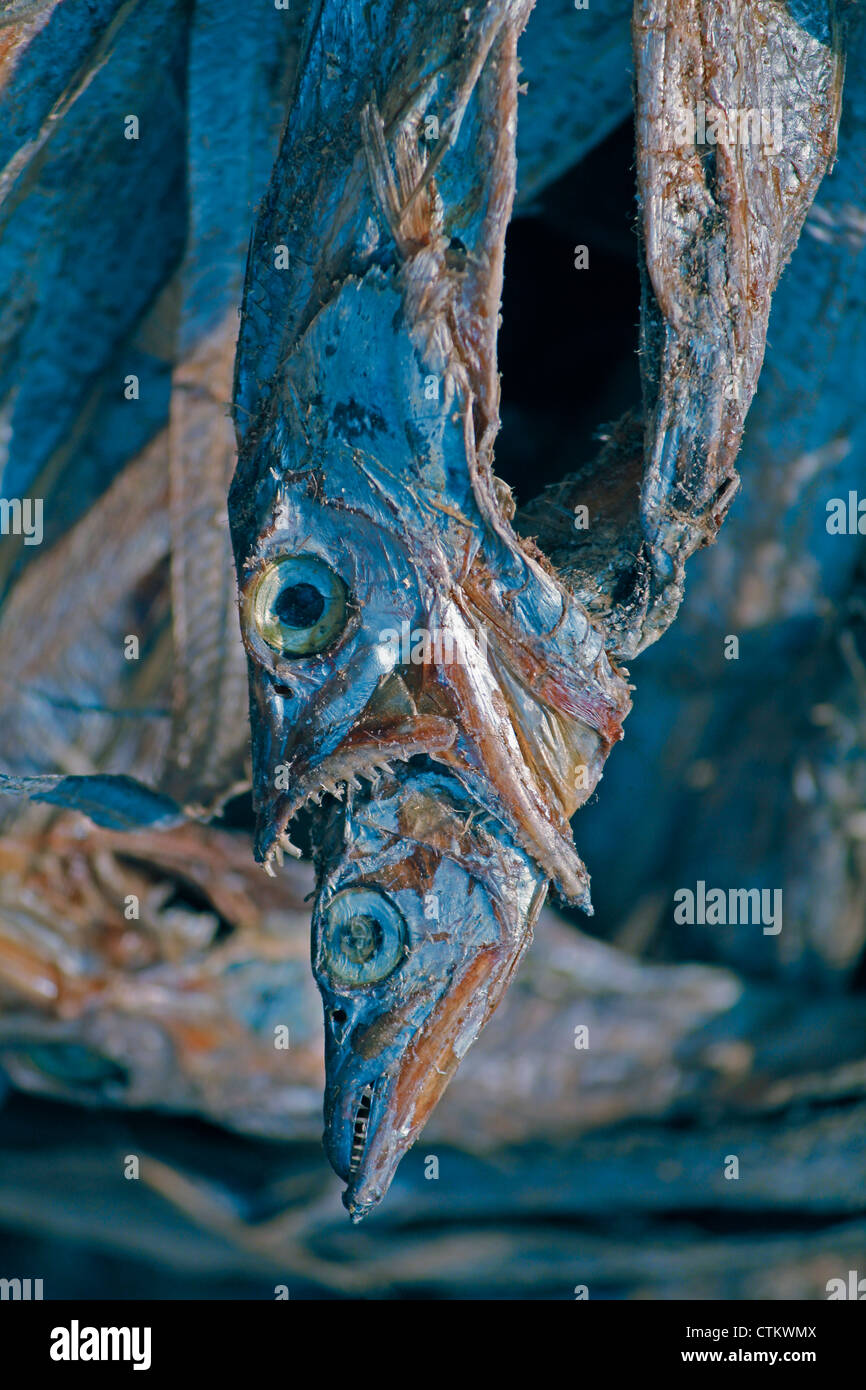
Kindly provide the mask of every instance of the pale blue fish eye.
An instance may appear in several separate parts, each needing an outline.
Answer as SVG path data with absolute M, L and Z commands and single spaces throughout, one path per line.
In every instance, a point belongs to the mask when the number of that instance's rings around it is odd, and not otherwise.
M 336 987 L 352 987 L 376 983 L 390 976 L 405 958 L 407 936 L 405 922 L 400 912 L 387 896 L 374 889 L 345 889 L 332 899 L 324 911 L 321 954 L 321 964 L 329 974 Z
M 328 648 L 345 628 L 348 616 L 348 593 L 344 581 L 328 564 L 316 555 L 284 555 L 266 566 L 256 584 L 253 607 L 255 624 L 263 640 L 278 654 L 289 659 L 315 655 Z

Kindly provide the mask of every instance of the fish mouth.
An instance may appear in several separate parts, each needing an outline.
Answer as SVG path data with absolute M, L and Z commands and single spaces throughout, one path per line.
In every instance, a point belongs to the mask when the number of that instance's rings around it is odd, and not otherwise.
M 275 865 L 282 865 L 284 853 L 299 858 L 302 851 L 291 841 L 288 831 L 292 820 L 309 805 L 319 806 L 326 794 L 343 801 L 351 790 L 362 791 L 360 778 L 366 780 L 374 794 L 383 777 L 393 774 L 395 762 L 407 762 L 412 756 L 445 753 L 457 737 L 457 725 L 450 719 L 429 715 L 364 725 L 352 731 L 331 754 L 316 762 L 302 755 L 287 766 L 287 776 L 292 785 L 260 812 L 255 849 L 256 856 L 271 876 L 275 875 Z
M 532 935 L 531 921 L 507 946 L 488 947 L 480 952 L 450 983 L 414 1036 L 406 1044 L 398 1061 L 378 1078 L 350 1088 L 345 1100 L 337 1103 L 326 1117 L 325 1146 L 334 1169 L 347 1184 L 342 1200 L 353 1222 L 360 1222 L 383 1200 L 400 1162 L 419 1135 L 466 1053 L 498 1004 Z
M 340 1087 L 331 1106 L 326 1108 L 324 1142 L 325 1148 L 334 1171 L 351 1189 L 361 1172 L 375 1128 L 381 1124 L 387 1103 L 390 1078 L 383 1073 L 371 1079 L 349 1085 L 344 1091 Z
M 341 1201 L 356 1225 L 377 1206 L 387 1191 L 400 1160 L 411 1140 L 397 1148 L 392 1144 L 385 1145 L 390 1151 L 383 1163 L 381 1136 L 393 1138 L 394 1107 L 392 1102 L 395 1077 L 384 1074 L 351 1091 L 345 1102 L 326 1117 L 324 1144 L 332 1167 L 346 1185 Z
M 570 819 L 596 787 L 611 740 L 622 733 L 606 684 L 613 683 L 622 698 L 619 714 L 626 712 L 625 682 L 603 671 L 599 677 L 599 709 L 590 709 L 571 690 L 560 668 L 538 690 L 540 653 L 520 646 L 519 633 L 489 631 L 489 650 L 482 651 L 473 636 L 477 626 L 452 604 L 432 614 L 430 629 L 451 636 L 454 658 L 390 670 L 351 718 L 338 680 L 326 687 L 328 696 L 340 713 L 340 739 L 327 717 L 331 705 L 322 693 L 310 701 L 301 720 L 285 733 L 282 778 L 269 790 L 271 768 L 260 781 L 255 855 L 273 877 L 285 854 L 301 857 L 288 832 L 292 820 L 308 806 L 319 806 L 326 795 L 347 802 L 355 791 L 376 796 L 381 779 L 394 771 L 394 765 L 423 754 L 450 770 L 482 809 L 501 821 L 524 850 L 543 868 L 565 898 L 592 914 L 588 874 L 574 846 Z M 322 734 L 317 740 L 309 735 L 311 726 Z M 278 729 L 276 712 L 272 713 L 272 728 Z
M 368 1122 L 372 1106 L 375 1087 L 375 1083 L 370 1082 L 363 1087 L 359 1103 L 355 1115 L 352 1131 L 352 1144 L 348 1172 L 348 1176 L 350 1180 L 360 1167 L 366 1146 Z
M 522 762 L 523 776 L 505 759 L 489 762 L 484 772 L 469 766 L 459 748 L 463 727 L 454 717 L 432 714 L 418 714 L 378 721 L 366 721 L 351 731 L 333 752 L 317 760 L 302 752 L 286 766 L 286 778 L 290 785 L 259 810 L 254 856 L 273 878 L 287 855 L 300 859 L 302 852 L 289 835 L 290 824 L 304 809 L 321 806 L 325 795 L 346 802 L 352 792 L 364 792 L 363 781 L 374 797 L 384 779 L 394 774 L 396 764 L 407 764 L 414 756 L 428 755 L 456 774 L 480 807 L 504 822 L 520 844 L 548 874 L 570 900 L 575 901 L 591 914 L 588 875 L 575 851 L 567 818 L 545 815 L 542 789 L 528 764 Z M 555 806 L 555 797 L 548 786 L 547 794 Z

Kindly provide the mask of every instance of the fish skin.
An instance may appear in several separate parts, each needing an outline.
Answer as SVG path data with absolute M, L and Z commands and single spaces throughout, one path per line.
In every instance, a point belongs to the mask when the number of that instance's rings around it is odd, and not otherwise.
M 644 255 L 641 357 L 646 429 L 641 509 L 651 580 L 640 639 L 622 647 L 630 655 L 656 639 L 672 621 L 682 600 L 686 559 L 713 539 L 740 485 L 734 464 L 762 365 L 772 296 L 824 175 L 835 159 L 844 70 L 844 35 L 834 0 L 811 6 L 778 7 L 759 0 L 733 7 L 727 0 L 638 0 L 634 11 L 637 171 Z M 701 101 L 710 120 L 716 112 L 767 113 L 758 142 L 754 117 L 720 121 L 713 143 L 677 145 L 674 126 L 683 109 L 696 111 Z
M 851 38 L 832 0 L 810 7 L 773 5 L 757 0 L 734 7 L 725 0 L 638 0 L 633 15 L 637 176 L 642 289 L 640 347 L 643 410 L 609 426 L 599 455 L 534 499 L 515 518 L 520 532 L 533 535 L 604 633 L 609 653 L 628 662 L 664 633 L 676 616 L 684 594 L 686 562 L 695 551 L 712 543 L 740 485 L 735 463 L 764 356 L 771 301 L 823 178 L 835 160 L 846 44 Z M 587 505 L 594 524 L 577 534 L 572 525 L 576 502 Z M 766 113 L 769 141 L 751 139 L 758 127 L 748 112 Z M 693 116 L 693 132 L 682 138 L 684 112 Z M 705 117 L 704 142 L 697 141 L 700 104 Z M 738 120 L 713 122 L 718 112 L 730 113 Z

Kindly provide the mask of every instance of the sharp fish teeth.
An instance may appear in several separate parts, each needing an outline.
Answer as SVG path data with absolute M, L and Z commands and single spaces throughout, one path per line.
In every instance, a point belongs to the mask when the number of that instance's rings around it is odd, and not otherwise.
M 292 818 L 311 805 L 321 807 L 323 797 L 329 795 L 342 802 L 353 792 L 363 792 L 363 781 L 367 782 L 373 792 L 377 791 L 383 778 L 393 777 L 395 760 L 406 763 L 411 755 L 402 753 L 398 750 L 376 763 L 371 763 L 368 767 L 360 768 L 340 779 L 323 779 L 320 786 L 309 790 L 295 806 L 292 812 Z M 284 852 L 297 858 L 302 858 L 302 852 L 291 842 L 287 833 L 280 836 L 278 844 L 269 851 L 265 869 L 271 876 L 275 876 L 273 859 L 281 866 Z
M 366 1144 L 368 1125 L 374 1088 L 372 1083 L 367 1083 L 363 1089 L 353 1127 L 349 1172 L 353 1175 L 361 1163 Z

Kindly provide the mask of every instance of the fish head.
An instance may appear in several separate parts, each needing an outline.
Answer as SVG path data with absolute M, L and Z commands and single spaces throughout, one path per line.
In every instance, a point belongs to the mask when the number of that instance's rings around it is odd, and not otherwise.
M 302 361 L 293 358 L 279 415 L 262 441 L 252 499 L 234 507 L 242 631 L 250 663 L 254 801 L 258 818 L 256 853 L 266 865 L 291 845 L 286 832 L 299 811 L 377 777 L 397 762 L 425 756 L 452 770 L 481 808 L 500 821 L 569 899 L 589 907 L 588 876 L 574 848 L 569 819 L 595 787 L 629 704 L 626 682 L 606 657 L 602 637 L 554 574 L 512 530 L 494 479 L 480 464 L 471 436 L 471 402 L 445 360 L 441 363 L 440 398 L 424 409 L 431 357 L 392 326 L 404 311 L 404 293 L 396 278 L 375 269 L 349 285 L 320 313 L 306 336 Z
M 316 845 L 321 870 L 312 931 L 313 969 L 324 1003 L 326 1088 L 324 1142 L 331 1164 L 347 1185 L 343 1201 L 355 1221 L 360 1220 L 384 1197 L 401 1157 L 415 1141 L 465 1053 L 498 1004 L 527 945 L 547 890 L 547 877 L 488 814 L 482 812 L 454 775 L 431 766 L 399 767 L 375 795 L 354 796 L 324 819 Z

